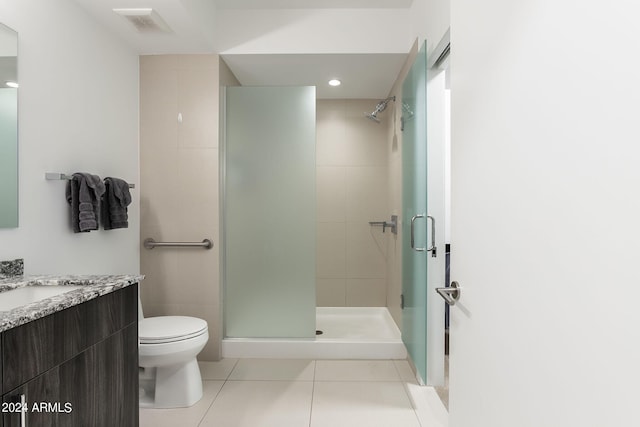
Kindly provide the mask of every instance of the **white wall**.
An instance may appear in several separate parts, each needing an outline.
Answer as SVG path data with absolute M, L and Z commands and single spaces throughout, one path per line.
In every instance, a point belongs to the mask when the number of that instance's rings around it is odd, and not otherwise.
M 288 9 L 284 10 L 218 10 L 216 24 L 217 51 L 224 54 L 285 53 L 403 53 L 410 48 L 415 36 L 411 35 L 411 28 L 407 23 L 410 19 L 410 9 Z
M 640 94 L 638 47 L 640 3 L 621 0 L 587 4 L 546 0 L 487 0 L 461 0 L 452 2 L 451 24 L 452 156 L 452 278 L 463 286 L 460 303 L 452 311 L 450 427 L 640 426 L 638 383 L 640 379 L 640 270 L 638 266 L 640 227 L 640 166 L 640 128 L 637 123 Z
M 446 128 L 445 111 L 446 107 L 445 76 L 444 71 L 428 69 L 426 109 L 427 109 L 427 212 L 435 221 L 435 233 L 436 257 L 427 256 L 427 369 L 428 385 L 444 385 L 445 323 L 445 303 L 436 293 L 436 288 L 445 286 L 446 253 L 445 238 L 445 223 L 450 220 L 445 215 L 445 150 Z M 427 235 L 432 238 L 430 230 Z
M 25 269 L 28 274 L 44 273 L 137 273 L 139 269 L 139 207 L 138 189 L 132 191 L 133 202 L 129 209 L 129 229 L 74 234 L 70 231 L 64 181 L 45 181 L 44 172 L 72 173 L 78 171 L 92 172 L 102 177 L 113 176 L 138 184 L 138 59 L 136 54 L 98 26 L 71 0 L 44 1 L 0 1 L 0 16 L 4 23 L 19 33 L 19 166 L 20 224 L 18 229 L 0 229 L 0 259 L 25 258 Z
M 427 44 L 427 52 L 431 53 L 432 49 L 437 45 L 450 26 L 450 16 L 451 0 L 414 0 L 410 10 L 409 19 L 412 37 L 418 37 L 420 46 L 426 38 Z

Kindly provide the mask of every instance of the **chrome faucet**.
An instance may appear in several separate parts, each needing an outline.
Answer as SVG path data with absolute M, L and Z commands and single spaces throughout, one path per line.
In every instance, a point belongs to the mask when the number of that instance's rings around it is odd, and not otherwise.
M 372 226 L 382 226 L 383 228 L 383 234 L 388 226 L 393 234 L 397 234 L 397 215 L 392 215 L 391 218 L 390 222 L 384 221 L 376 221 L 370 222 L 368 223 Z

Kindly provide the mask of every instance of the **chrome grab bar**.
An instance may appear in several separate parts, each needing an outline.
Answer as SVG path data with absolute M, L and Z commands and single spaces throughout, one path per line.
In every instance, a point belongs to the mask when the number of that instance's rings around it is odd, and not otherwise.
M 445 300 L 448 305 L 454 306 L 460 297 L 460 287 L 457 281 L 453 281 L 450 287 L 436 288 L 437 293 Z
M 201 242 L 157 242 L 152 238 L 148 238 L 144 240 L 143 244 L 146 249 L 153 249 L 156 247 L 201 247 L 205 249 L 211 249 L 213 246 L 213 242 L 209 239 L 205 239 Z
M 423 218 L 426 216 L 423 214 L 416 214 L 411 218 L 410 229 L 410 241 L 411 249 L 415 250 L 417 252 L 422 252 L 426 250 L 424 247 L 420 248 L 416 248 L 415 245 L 414 228 L 415 230 L 414 224 L 415 220 L 419 218 Z

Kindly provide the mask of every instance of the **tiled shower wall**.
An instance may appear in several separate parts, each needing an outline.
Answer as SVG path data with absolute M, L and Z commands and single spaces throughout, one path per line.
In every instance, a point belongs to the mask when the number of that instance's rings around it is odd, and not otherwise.
M 388 210 L 388 116 L 394 109 L 390 108 L 379 115 L 383 122 L 378 124 L 366 119 L 363 112 L 372 112 L 379 100 L 317 100 L 317 107 L 317 274 L 317 306 L 387 306 L 387 240 L 392 235 L 388 229 L 383 235 L 382 227 L 370 227 L 369 221 L 388 221 L 391 214 Z
M 219 359 L 221 332 L 221 309 L 219 275 L 219 243 L 218 146 L 219 84 L 235 84 L 218 81 L 231 74 L 217 55 L 158 55 L 140 57 L 140 149 L 141 240 L 151 237 L 159 241 L 200 241 L 207 237 L 215 243 L 211 250 L 188 248 L 171 248 L 141 249 L 141 272 L 147 276 L 140 287 L 145 316 L 174 315 L 195 316 L 208 321 L 210 339 L 199 357 L 202 361 Z

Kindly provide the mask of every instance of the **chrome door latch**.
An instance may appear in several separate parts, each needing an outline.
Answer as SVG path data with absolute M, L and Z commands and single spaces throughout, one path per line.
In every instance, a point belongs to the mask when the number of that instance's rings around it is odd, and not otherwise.
M 431 246 L 426 250 L 431 253 L 432 258 L 437 256 L 436 239 L 435 235 L 436 231 L 435 224 L 435 219 L 432 215 L 427 215 L 427 220 L 431 220 L 432 224 L 431 231 Z
M 446 287 L 436 288 L 437 293 L 445 300 L 448 305 L 454 306 L 459 299 L 461 290 L 457 281 L 453 281 L 450 287 Z

